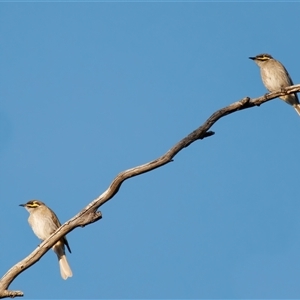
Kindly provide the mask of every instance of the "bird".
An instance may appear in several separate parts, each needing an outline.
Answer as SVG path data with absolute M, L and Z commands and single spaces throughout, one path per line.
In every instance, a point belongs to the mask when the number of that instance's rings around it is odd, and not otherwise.
M 23 207 L 30 213 L 28 220 L 29 224 L 33 231 L 36 236 L 43 241 L 46 239 L 61 226 L 58 218 L 54 212 L 44 203 L 38 200 L 31 200 L 24 204 L 19 205 Z M 72 277 L 72 271 L 68 263 L 65 252 L 65 245 L 71 254 L 71 250 L 66 237 L 62 237 L 51 249 L 56 253 L 59 263 L 61 277 L 65 280 L 69 277 Z
M 289 86 L 293 85 L 293 82 L 288 72 L 281 62 L 280 62 L 275 59 L 269 54 L 263 53 L 265 54 L 260 54 L 253 57 L 248 58 L 252 60 L 259 66 L 260 70 L 261 76 L 263 83 L 269 92 L 274 92 Z M 278 97 L 283 100 L 287 103 L 293 106 L 297 113 L 300 115 L 300 105 L 298 97 L 296 93 Z

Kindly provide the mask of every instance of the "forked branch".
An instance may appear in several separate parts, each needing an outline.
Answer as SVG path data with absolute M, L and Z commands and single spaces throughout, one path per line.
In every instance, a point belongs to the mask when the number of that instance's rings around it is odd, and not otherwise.
M 233 103 L 228 106 L 221 109 L 212 114 L 201 126 L 192 132 L 176 144 L 162 156 L 145 164 L 129 169 L 118 174 L 105 192 L 91 202 L 76 215 L 64 224 L 47 239 L 40 244 L 32 253 L 14 266 L 0 279 L 0 298 L 16 297 L 23 296 L 23 292 L 19 291 L 9 291 L 8 288 L 16 277 L 39 260 L 55 243 L 65 235 L 73 230 L 77 227 L 82 227 L 97 221 L 102 218 L 101 212 L 97 212 L 98 208 L 111 199 L 118 191 L 124 181 L 132 177 L 151 171 L 164 165 L 172 161 L 176 154 L 196 141 L 214 135 L 214 132 L 209 130 L 219 119 L 225 116 L 238 111 L 260 105 L 277 97 L 289 94 L 296 92 L 300 92 L 300 84 L 298 84 L 277 92 L 270 93 L 258 98 L 251 99 L 247 97 Z

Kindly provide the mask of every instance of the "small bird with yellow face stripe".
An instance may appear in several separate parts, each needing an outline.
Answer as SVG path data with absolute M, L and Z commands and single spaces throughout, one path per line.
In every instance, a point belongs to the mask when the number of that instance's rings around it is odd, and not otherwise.
M 61 225 L 55 213 L 41 201 L 36 200 L 32 200 L 24 204 L 19 204 L 22 206 L 29 212 L 29 216 L 28 221 L 33 231 L 38 238 L 42 240 L 42 241 L 46 239 L 60 227 Z M 60 272 L 63 279 L 67 279 L 68 277 L 72 277 L 72 272 L 67 260 L 65 253 L 65 244 L 71 254 L 71 250 L 66 237 L 64 237 L 56 243 L 52 248 L 56 254 L 59 260 Z
M 263 83 L 267 89 L 271 92 L 277 91 L 289 86 L 293 85 L 293 82 L 287 71 L 283 65 L 278 61 L 274 59 L 271 55 L 267 54 L 260 54 L 254 57 L 248 57 L 251 59 L 259 66 Z M 287 103 L 293 106 L 298 114 L 300 115 L 300 107 L 299 100 L 297 94 L 291 94 L 279 97 L 279 98 L 283 100 Z

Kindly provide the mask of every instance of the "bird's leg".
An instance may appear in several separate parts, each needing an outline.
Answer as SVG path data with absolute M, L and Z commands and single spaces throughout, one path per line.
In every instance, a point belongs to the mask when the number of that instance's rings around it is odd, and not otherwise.
M 281 87 L 281 91 L 282 93 L 286 93 L 286 91 L 285 87 Z

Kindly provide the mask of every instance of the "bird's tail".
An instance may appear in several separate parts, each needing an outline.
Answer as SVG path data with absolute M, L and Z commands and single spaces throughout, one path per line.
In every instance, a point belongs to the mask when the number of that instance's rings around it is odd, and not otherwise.
M 61 276 L 65 281 L 68 277 L 72 277 L 72 271 L 69 265 L 65 254 L 64 245 L 60 239 L 53 247 L 53 249 L 57 256 L 59 263 L 59 264 Z
M 293 105 L 295 109 L 299 116 L 300 114 L 300 104 L 296 104 L 294 105 Z
M 66 255 L 62 255 L 59 259 L 59 263 L 60 271 L 62 277 L 65 281 L 68 277 L 72 277 L 72 271 L 69 265 L 67 260 Z

